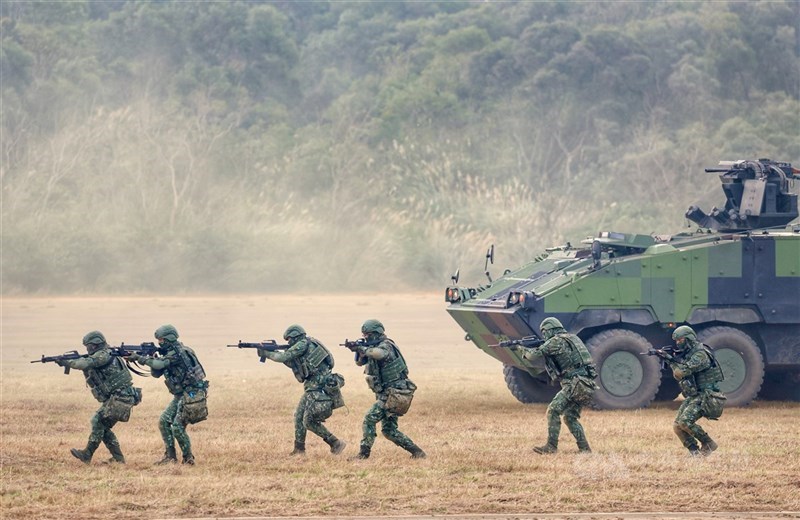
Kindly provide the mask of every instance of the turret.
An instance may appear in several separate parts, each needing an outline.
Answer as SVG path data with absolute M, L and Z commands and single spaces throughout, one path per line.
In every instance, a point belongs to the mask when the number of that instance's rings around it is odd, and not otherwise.
M 800 170 L 794 169 L 789 163 L 772 161 L 768 159 L 757 160 L 721 161 L 717 168 L 706 168 L 705 172 L 718 173 L 726 199 L 724 210 L 714 207 L 709 214 L 695 206 L 691 206 L 685 214 L 686 218 L 705 228 L 723 231 L 742 231 L 754 229 L 785 226 L 798 217 L 798 195 L 790 192 L 792 179 L 800 179 Z

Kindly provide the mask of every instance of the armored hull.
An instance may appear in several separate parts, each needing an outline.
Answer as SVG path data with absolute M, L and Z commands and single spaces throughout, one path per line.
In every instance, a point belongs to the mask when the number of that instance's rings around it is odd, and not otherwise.
M 552 248 L 529 263 L 484 286 L 466 288 L 455 285 L 447 288 L 448 311 L 475 345 L 504 364 L 505 379 L 513 395 L 523 402 L 545 402 L 557 391 L 540 366 L 530 364 L 512 351 L 495 345 L 505 340 L 539 335 L 538 326 L 545 317 L 556 316 L 568 330 L 583 338 L 597 365 L 600 389 L 595 400 L 599 408 L 634 408 L 646 406 L 655 399 L 673 399 L 680 393 L 670 374 L 664 374 L 657 358 L 645 355 L 650 348 L 671 344 L 671 331 L 679 324 L 690 324 L 698 333 L 699 339 L 713 348 L 726 376 L 721 386 L 731 406 L 745 405 L 758 396 L 781 399 L 798 399 L 800 393 L 800 225 L 780 228 L 714 229 L 710 226 L 666 237 L 605 232 L 584 242 L 585 246 Z M 780 212 L 789 221 L 797 217 L 797 196 L 789 193 L 786 173 L 797 175 L 789 164 L 768 162 L 781 166 L 785 188 L 778 191 L 777 211 L 770 212 L 770 219 Z M 732 190 L 734 207 L 708 215 L 694 207 L 689 209 L 699 219 L 721 221 L 742 207 L 741 200 L 749 192 L 746 181 L 740 191 Z M 724 181 L 733 177 L 743 182 L 759 175 L 745 168 L 731 168 L 720 176 Z M 756 204 L 755 217 L 769 213 Z M 747 211 L 746 218 L 753 222 L 754 211 Z

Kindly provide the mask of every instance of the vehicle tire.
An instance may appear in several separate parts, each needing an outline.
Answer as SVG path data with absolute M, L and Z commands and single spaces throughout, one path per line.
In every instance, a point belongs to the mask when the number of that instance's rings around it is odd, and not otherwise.
M 750 403 L 758 394 L 764 379 L 764 366 L 762 354 L 756 342 L 747 334 L 739 329 L 723 326 L 715 326 L 698 332 L 698 340 L 707 345 L 714 351 L 717 360 L 722 368 L 725 379 L 719 385 L 720 389 L 727 397 L 726 406 L 744 406 Z
M 504 365 L 503 370 L 504 378 L 507 386 L 515 398 L 521 402 L 526 404 L 539 403 L 549 403 L 560 389 L 559 387 L 550 384 L 548 375 L 543 374 L 541 378 L 536 378 L 526 371 L 509 365 Z
M 678 397 L 681 393 L 679 385 L 670 372 L 663 372 L 662 375 L 661 384 L 655 398 L 656 401 L 672 401 Z
M 600 388 L 595 393 L 594 400 L 596 407 L 602 409 L 622 409 L 646 407 L 653 401 L 661 383 L 661 374 L 660 363 L 656 357 L 645 355 L 653 345 L 641 335 L 625 329 L 611 329 L 598 333 L 588 339 L 587 346 L 596 364 L 598 375 L 597 383 Z

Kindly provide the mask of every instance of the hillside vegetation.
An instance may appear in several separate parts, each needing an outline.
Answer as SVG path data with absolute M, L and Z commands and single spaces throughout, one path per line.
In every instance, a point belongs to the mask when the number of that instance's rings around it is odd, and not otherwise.
M 36 2 L 7 0 L 0 5 L 2 32 L 2 289 L 4 293 L 39 292 L 377 290 L 442 287 L 458 266 L 464 279 L 480 276 L 486 246 L 496 243 L 498 270 L 521 263 L 546 246 L 578 240 L 601 229 L 665 233 L 682 229 L 684 208 L 701 200 L 706 207 L 722 201 L 715 176 L 701 172 L 719 160 L 763 157 L 800 162 L 800 4 L 795 1 L 729 2 L 184 2 L 112 1 Z

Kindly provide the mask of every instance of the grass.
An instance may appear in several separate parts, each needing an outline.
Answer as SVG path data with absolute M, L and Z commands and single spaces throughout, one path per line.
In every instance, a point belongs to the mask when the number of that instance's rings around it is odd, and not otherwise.
M 757 403 L 747 408 L 726 410 L 721 420 L 704 424 L 721 446 L 710 458 L 689 459 L 670 428 L 678 403 L 666 403 L 638 411 L 585 411 L 582 420 L 595 453 L 580 456 L 565 427 L 559 455 L 543 457 L 530 451 L 545 438 L 545 405 L 523 406 L 506 391 L 499 365 L 455 336 L 437 296 L 399 295 L 389 298 L 361 295 L 327 298 L 322 307 L 301 297 L 225 299 L 4 299 L 1 449 L 3 518 L 145 518 L 222 516 L 349 515 L 651 511 L 800 511 L 800 442 L 796 433 L 800 404 Z M 136 339 L 132 330 L 157 328 L 169 313 L 188 343 L 195 347 L 211 378 L 209 421 L 189 427 L 198 466 L 153 466 L 163 453 L 156 420 L 170 399 L 161 380 L 135 379 L 144 389 L 144 402 L 134 410 L 131 420 L 114 428 L 129 463 L 124 466 L 100 464 L 109 456 L 102 445 L 89 467 L 69 456 L 69 448 L 85 445 L 91 416 L 97 407 L 78 372 L 64 377 L 57 366 L 26 363 L 44 352 L 52 355 L 78 341 L 89 321 L 107 324 L 111 343 Z M 345 350 L 336 350 L 337 370 L 345 375 L 347 408 L 338 410 L 326 424 L 350 445 L 336 458 L 320 440 L 309 433 L 305 458 L 289 457 L 293 440 L 292 414 L 301 390 L 288 369 L 275 363 L 260 365 L 252 352 L 221 348 L 225 339 L 264 339 L 257 329 L 278 337 L 288 323 L 298 321 L 329 345 L 373 315 L 394 326 L 419 389 L 410 413 L 400 420 L 400 428 L 428 452 L 428 459 L 415 460 L 380 436 L 368 461 L 347 460 L 357 452 L 362 417 L 373 399 Z

